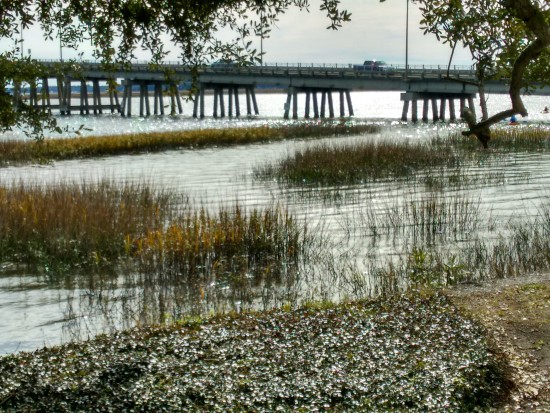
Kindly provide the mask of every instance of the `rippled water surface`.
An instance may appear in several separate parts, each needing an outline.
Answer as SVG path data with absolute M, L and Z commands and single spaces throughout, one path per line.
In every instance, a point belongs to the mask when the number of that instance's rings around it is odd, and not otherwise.
M 281 189 L 275 182 L 261 182 L 251 178 L 254 167 L 279 159 L 305 146 L 318 144 L 320 140 L 304 140 L 221 148 L 171 151 L 156 153 L 59 162 L 49 165 L 0 168 L 0 183 L 5 184 L 21 181 L 48 184 L 68 180 L 96 182 L 105 178 L 117 181 L 146 182 L 186 194 L 215 210 L 221 205 L 231 205 L 236 201 L 245 206 L 268 206 L 278 202 L 288 207 L 294 215 L 306 218 L 311 226 L 322 225 L 336 237 L 346 230 L 345 222 L 354 222 L 364 203 L 371 202 L 383 206 L 405 197 L 414 197 L 425 189 L 419 186 L 381 184 L 350 189 L 350 200 L 327 204 L 320 199 L 307 200 L 295 194 L 296 190 Z M 89 292 L 65 286 L 53 287 L 38 277 L 21 275 L 7 263 L 0 263 L 0 354 L 52 345 L 74 338 L 85 339 L 100 331 L 125 326 L 122 321 L 106 320 L 87 323 L 86 318 L 94 316 L 80 307 Z M 550 186 L 550 156 L 545 154 L 509 155 L 497 164 L 473 166 L 469 174 L 499 174 L 494 183 L 469 190 L 468 196 L 479 201 L 480 209 L 494 220 L 504 221 L 518 214 L 527 216 L 536 214 L 540 198 Z M 76 127 L 82 123 L 91 129 L 90 134 L 122 133 L 138 131 L 231 127 L 281 123 L 285 94 L 259 94 L 258 99 L 261 116 L 250 119 L 215 119 L 196 120 L 187 115 L 192 111 L 191 103 L 186 104 L 184 115 L 175 117 L 123 118 L 114 115 L 60 118 L 60 122 Z M 357 120 L 379 123 L 383 127 L 380 134 L 327 139 L 322 141 L 343 142 L 390 138 L 418 140 L 461 127 L 455 124 L 415 124 L 399 122 L 401 107 L 398 93 L 364 93 L 352 95 Z M 539 110 L 547 104 L 546 97 L 527 97 L 526 102 L 531 114 L 524 122 L 535 123 L 549 123 L 548 115 L 541 114 Z M 492 112 L 506 106 L 506 96 L 491 96 L 489 102 Z M 0 139 L 23 139 L 20 133 L 10 133 Z M 392 245 L 379 246 L 391 253 Z M 70 326 L 80 326 L 76 333 Z

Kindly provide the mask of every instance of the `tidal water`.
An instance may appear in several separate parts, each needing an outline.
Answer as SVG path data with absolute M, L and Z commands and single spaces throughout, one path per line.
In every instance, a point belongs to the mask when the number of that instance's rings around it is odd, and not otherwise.
M 405 197 L 414 197 L 424 188 L 402 184 L 386 184 L 349 188 L 349 197 L 343 196 L 340 202 L 327 203 L 321 199 L 305 200 L 296 190 L 282 189 L 274 182 L 264 182 L 253 179 L 252 174 L 255 167 L 284 157 L 309 145 L 317 145 L 320 140 L 290 140 L 282 142 L 222 148 L 188 149 L 155 153 L 58 162 L 51 164 L 0 168 L 0 184 L 5 185 L 15 182 L 33 182 L 44 185 L 70 181 L 83 182 L 97 182 L 103 179 L 128 182 L 143 182 L 185 194 L 214 210 L 235 203 L 251 207 L 262 207 L 280 203 L 298 217 L 306 219 L 309 225 L 322 227 L 336 238 L 349 231 L 349 223 L 357 220 L 364 202 L 374 202 L 383 207 Z M 0 263 L 0 355 L 54 345 L 74 339 L 87 339 L 100 332 L 129 326 L 120 320 L 106 319 L 99 310 L 95 313 L 83 308 L 82 303 L 89 291 L 61 285 L 53 286 L 41 277 L 18 273 L 9 263 Z M 550 156 L 545 154 L 512 155 L 495 165 L 475 165 L 470 174 L 498 174 L 493 184 L 481 186 L 468 194 L 493 221 L 505 221 L 517 215 L 531 216 L 537 213 L 539 198 L 547 196 L 550 185 Z M 193 119 L 191 102 L 184 104 L 184 114 L 173 117 L 123 118 L 117 115 L 59 117 L 59 123 L 75 128 L 85 124 L 84 134 L 105 134 L 207 128 L 221 128 L 290 123 L 282 119 L 286 95 L 275 93 L 257 95 L 260 113 L 258 117 L 234 119 Z M 323 139 L 323 141 L 340 143 L 376 139 L 420 140 L 462 128 L 459 123 L 415 123 L 399 121 L 402 109 L 398 92 L 357 92 L 352 95 L 356 121 L 377 123 L 382 127 L 380 134 Z M 550 97 L 527 96 L 525 102 L 531 114 L 528 118 L 520 119 L 520 123 L 550 125 L 550 116 L 540 112 L 549 103 Z M 491 113 L 507 107 L 506 96 L 493 95 L 488 98 Z M 0 139 L 25 139 L 22 132 L 5 133 Z M 356 249 L 361 250 L 364 239 L 357 237 Z M 392 254 L 392 244 L 379 246 Z M 300 102 L 300 114 L 305 102 Z

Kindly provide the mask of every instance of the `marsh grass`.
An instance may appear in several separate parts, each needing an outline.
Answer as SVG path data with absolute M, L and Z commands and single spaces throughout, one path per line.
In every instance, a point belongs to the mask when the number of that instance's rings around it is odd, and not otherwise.
M 503 127 L 496 127 L 492 129 L 492 136 L 489 144 L 490 152 L 507 152 L 540 151 L 548 151 L 550 148 L 550 128 L 546 126 L 507 126 Z M 476 138 L 472 137 L 464 137 L 461 133 L 456 133 L 444 138 L 434 138 L 438 143 L 444 145 L 451 144 L 456 147 L 464 149 L 470 152 L 479 150 L 480 145 Z
M 96 184 L 75 184 L 67 182 L 52 186 L 43 186 L 21 183 L 0 187 L 0 261 L 16 261 L 40 268 L 45 271 L 73 268 L 114 267 L 124 255 L 124 237 L 128 234 L 137 234 L 147 229 L 160 228 L 170 219 L 176 205 L 184 205 L 187 201 L 165 192 L 155 190 L 146 185 L 136 184 L 117 184 L 107 181 L 103 181 Z
M 154 317 L 156 322 L 163 319 L 167 314 L 175 320 L 185 314 L 203 314 L 214 308 L 218 311 L 252 307 L 253 302 L 267 294 L 272 296 L 281 285 L 288 286 L 296 279 L 308 253 L 309 237 L 306 225 L 290 216 L 286 210 L 277 206 L 263 210 L 254 210 L 247 212 L 237 205 L 231 208 L 224 208 L 212 215 L 203 209 L 193 212 L 173 221 L 162 230 L 148 231 L 139 237 L 127 240 L 126 249 L 138 262 L 139 272 L 134 281 L 135 285 L 144 288 L 148 296 L 143 298 L 152 303 L 149 309 L 158 308 L 159 313 Z M 147 315 L 145 311 L 139 310 L 141 320 Z
M 413 177 L 419 171 L 443 166 L 452 167 L 460 163 L 460 158 L 450 147 L 436 146 L 424 143 L 417 143 L 393 141 L 391 142 L 384 141 L 380 142 L 364 142 L 340 145 L 332 144 L 323 144 L 299 150 L 287 158 L 270 165 L 258 167 L 254 172 L 254 176 L 259 179 L 276 179 L 284 184 L 310 186 L 332 186 L 370 183 L 385 179 L 401 179 L 405 180 Z
M 379 131 L 379 126 L 341 122 L 302 122 L 298 123 L 269 126 L 217 129 L 199 129 L 182 131 L 145 133 L 108 136 L 99 136 L 68 138 L 48 138 L 41 141 L 0 141 L 0 166 L 14 164 L 44 162 L 56 160 L 74 159 L 169 150 L 173 149 L 196 148 L 211 146 L 229 146 L 273 141 L 287 139 L 333 136 L 346 134 L 374 133 Z
M 157 190 L 146 184 L 119 184 L 105 181 L 97 184 L 78 184 L 64 183 L 48 187 L 20 184 L 0 188 L 0 262 L 24 263 L 39 271 L 63 276 L 75 272 L 89 273 L 98 270 L 121 271 L 126 265 L 125 271 L 153 277 L 152 282 L 194 284 L 202 288 L 208 283 L 244 284 L 277 283 L 299 260 L 307 243 L 308 236 L 305 224 L 294 219 L 281 207 L 269 207 L 245 211 L 237 204 L 213 214 L 192 204 L 186 196 Z
M 377 181 L 394 180 L 421 182 L 430 188 L 461 187 L 499 183 L 505 182 L 508 178 L 504 172 L 499 170 L 473 174 L 469 172 L 476 164 L 499 163 L 499 153 L 529 151 L 542 151 L 550 149 L 550 129 L 541 127 L 518 128 L 495 128 L 491 142 L 491 152 L 479 151 L 476 139 L 465 137 L 458 133 L 443 137 L 436 137 L 427 142 L 416 142 L 392 140 L 341 144 L 331 144 L 327 143 L 306 147 L 275 163 L 254 168 L 255 179 L 275 179 L 284 185 L 308 188 L 370 184 Z M 514 179 L 528 179 L 528 177 L 514 177 Z

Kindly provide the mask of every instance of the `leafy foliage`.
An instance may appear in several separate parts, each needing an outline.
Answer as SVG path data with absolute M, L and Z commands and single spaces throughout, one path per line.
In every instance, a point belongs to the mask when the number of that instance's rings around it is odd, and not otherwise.
M 110 336 L 101 336 L 91 341 L 0 358 L 0 409 L 5 412 L 26 411 L 57 412 L 84 411 L 93 407 L 95 411 L 159 412 L 271 412 L 275 411 L 418 412 L 484 412 L 501 393 L 503 380 L 498 358 L 488 348 L 483 329 L 459 314 L 443 295 L 407 296 L 315 308 L 283 309 L 266 312 L 224 316 L 208 321 L 184 323 L 180 326 L 140 328 Z
M 420 6 L 423 18 L 421 22 L 426 33 L 431 33 L 444 43 L 448 43 L 454 48 L 459 42 L 469 49 L 477 66 L 478 76 L 482 83 L 485 78 L 510 78 L 510 95 L 512 107 L 478 123 L 472 116 L 465 116 L 470 128 L 465 134 L 475 134 L 485 147 L 491 136 L 490 126 L 514 114 L 520 114 L 524 117 L 528 114 L 521 97 L 522 90 L 535 82 L 550 83 L 550 2 L 542 0 L 505 0 L 501 1 L 481 0 L 454 0 L 450 1 L 428 0 L 415 0 Z
M 135 57 L 135 51 L 139 48 L 150 52 L 152 64 L 161 62 L 167 54 L 165 47 L 166 42 L 179 46 L 181 63 L 195 67 L 217 58 L 235 61 L 241 64 L 250 64 L 261 61 L 259 53 L 248 39 L 253 35 L 267 36 L 270 26 L 276 22 L 279 15 L 291 8 L 308 9 L 310 0 L 184 0 L 143 2 L 134 0 L 49 0 L 39 1 L 31 0 L 13 1 L 2 1 L 0 12 L 0 38 L 17 38 L 21 31 L 39 24 L 47 39 L 59 38 L 63 46 L 76 48 L 79 44 L 89 40 L 92 44 L 94 57 L 105 63 L 106 68 L 116 63 L 126 63 Z M 59 131 L 56 121 L 46 112 L 24 105 L 15 110 L 7 90 L 8 86 L 22 80 L 31 82 L 40 77 L 41 69 L 37 63 L 23 57 L 17 44 L 14 50 L 0 54 L 0 132 L 23 126 L 32 136 L 41 138 L 44 129 Z M 351 18 L 346 10 L 339 10 L 339 0 L 324 0 L 320 8 L 326 11 L 330 23 L 329 28 L 336 29 Z M 233 33 L 229 40 L 221 40 L 222 33 Z

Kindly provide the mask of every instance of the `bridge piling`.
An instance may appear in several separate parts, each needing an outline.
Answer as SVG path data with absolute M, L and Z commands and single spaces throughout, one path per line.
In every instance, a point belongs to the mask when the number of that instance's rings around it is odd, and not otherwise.
M 42 104 L 43 108 L 46 109 L 46 107 L 51 114 L 51 100 L 50 93 L 49 82 L 47 77 L 44 77 L 42 81 L 42 92 L 41 90 Z
M 311 92 L 310 90 L 306 90 L 306 98 L 305 109 L 305 113 L 304 117 L 307 119 L 309 119 L 310 115 L 310 98 Z
M 256 115 L 259 114 L 258 106 L 255 94 L 254 85 L 243 85 L 220 83 L 201 83 L 199 86 L 199 91 L 195 94 L 194 98 L 193 117 L 197 117 L 204 118 L 205 92 L 208 88 L 213 90 L 213 118 L 224 117 L 226 113 L 225 90 L 227 90 L 227 111 L 229 117 L 235 116 L 240 118 L 239 86 L 244 88 L 246 103 L 247 114 L 251 117 L 253 109 Z M 179 91 L 175 93 L 178 103 L 178 108 L 182 114 Z
M 85 80 L 81 80 L 80 83 L 80 114 L 82 115 L 87 114 L 88 116 L 89 112 L 89 105 L 88 94 L 87 85 Z
M 337 89 L 326 87 L 322 88 L 318 87 L 297 87 L 293 86 L 288 88 L 286 102 L 284 106 L 284 118 L 289 120 L 290 109 L 292 104 L 292 119 L 298 119 L 298 93 L 305 93 L 304 119 L 309 119 L 311 116 L 311 107 L 313 106 L 314 118 L 325 118 L 326 114 L 326 108 L 328 102 L 329 117 L 334 119 L 334 107 L 332 95 L 332 91 L 337 91 L 339 96 L 339 103 L 340 117 L 346 117 L 346 104 L 349 116 L 353 116 L 354 114 L 350 91 L 346 89 Z M 317 97 L 317 93 L 321 93 L 320 111 Z
M 424 122 L 428 122 L 429 103 L 429 99 L 425 98 L 423 100 L 423 104 L 422 121 Z
M 345 95 L 346 93 L 346 97 L 348 108 L 349 117 L 350 116 L 354 116 L 354 112 L 352 103 L 350 91 L 348 90 L 346 90 Z
M 319 112 L 317 96 L 317 92 L 314 92 L 312 95 L 313 105 L 314 115 L 314 119 L 318 119 L 319 117 Z
M 412 103 L 412 121 L 416 123 L 418 120 L 418 100 L 413 100 Z
M 259 115 L 259 108 L 257 102 L 255 91 L 255 87 L 253 86 L 249 86 L 254 112 L 255 115 Z
M 321 118 L 325 118 L 325 108 L 327 100 L 327 93 L 324 89 L 321 93 L 321 105 L 320 116 Z
M 457 118 L 455 104 L 455 98 L 460 100 L 461 113 L 467 98 L 471 109 L 474 110 L 473 101 L 476 93 L 459 93 L 419 92 L 406 92 L 401 94 L 401 99 L 403 102 L 402 121 L 407 121 L 407 115 L 411 106 L 411 120 L 415 123 L 418 119 L 418 109 L 417 107 L 419 99 L 423 101 L 422 121 L 427 122 L 428 120 L 429 103 L 431 100 L 432 113 L 433 121 L 445 120 L 447 115 L 446 110 L 448 104 L 449 110 L 449 116 L 451 121 L 456 121 Z

